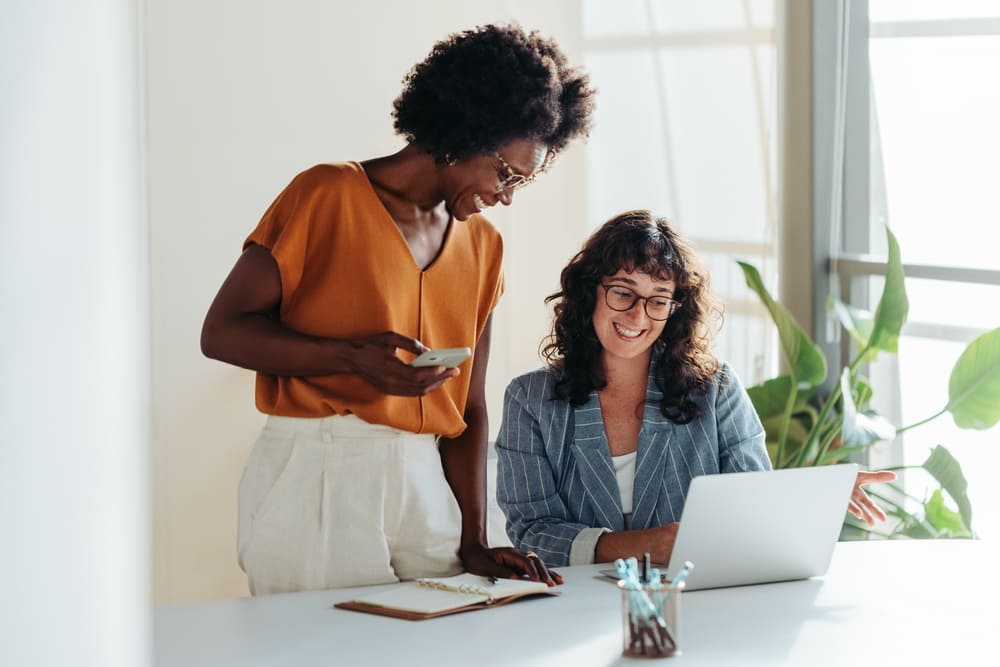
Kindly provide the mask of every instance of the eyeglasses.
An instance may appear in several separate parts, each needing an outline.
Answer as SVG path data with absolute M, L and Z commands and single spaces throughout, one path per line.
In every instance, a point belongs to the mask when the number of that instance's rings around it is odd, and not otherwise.
M 494 192 L 498 193 L 509 190 L 515 191 L 525 186 L 534 181 L 538 174 L 542 173 L 547 168 L 549 161 L 549 156 L 547 155 L 543 166 L 530 175 L 526 176 L 518 173 L 511 166 L 498 152 L 494 152 L 494 156 L 500 163 L 502 167 L 502 172 L 498 171 L 498 183 Z
M 609 285 L 601 283 L 605 291 L 605 301 L 610 309 L 620 312 L 630 311 L 640 300 L 644 302 L 644 309 L 647 316 L 653 321 L 665 321 L 672 315 L 679 303 L 670 297 L 658 296 L 642 297 L 629 288 L 619 285 Z

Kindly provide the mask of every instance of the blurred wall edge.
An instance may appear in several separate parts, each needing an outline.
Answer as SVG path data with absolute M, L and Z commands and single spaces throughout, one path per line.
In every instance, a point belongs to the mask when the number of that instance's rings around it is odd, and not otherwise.
M 0 263 L 0 323 L 0 452 L 0 569 L 5 576 L 0 624 L 0 664 L 19 666 L 135 667 L 150 663 L 149 544 L 149 278 L 142 163 L 140 66 L 137 25 L 142 4 L 129 0 L 16 0 L 5 4 L 0 29 L 0 209 L 3 259 Z

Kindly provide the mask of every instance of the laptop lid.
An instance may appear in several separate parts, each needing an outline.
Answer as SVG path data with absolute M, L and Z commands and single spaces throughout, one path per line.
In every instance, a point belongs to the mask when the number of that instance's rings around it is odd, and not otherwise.
M 692 590 L 800 579 L 823 574 L 827 571 L 844 519 L 858 469 L 856 463 L 825 466 L 698 476 L 691 481 L 667 572 L 672 576 L 688 560 L 695 566 L 686 580 L 685 590 Z

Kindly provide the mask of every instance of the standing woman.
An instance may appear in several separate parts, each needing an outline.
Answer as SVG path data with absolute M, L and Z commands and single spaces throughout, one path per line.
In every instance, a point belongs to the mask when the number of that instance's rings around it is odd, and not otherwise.
M 510 206 L 516 190 L 543 173 L 569 141 L 588 132 L 595 94 L 585 74 L 570 66 L 554 41 L 513 26 L 488 25 L 445 37 L 409 73 L 394 106 L 395 128 L 408 142 L 398 153 L 369 160 L 318 165 L 298 174 L 264 214 L 207 313 L 200 342 L 206 356 L 257 371 L 256 406 L 269 416 L 240 480 L 239 557 L 253 594 L 372 584 L 465 571 L 504 577 L 524 575 L 553 584 L 562 580 L 537 558 L 510 548 L 488 548 L 485 526 L 485 465 L 488 430 L 485 394 L 491 315 L 503 291 L 501 237 L 480 212 L 499 203 Z M 407 362 L 428 348 L 472 347 L 473 357 L 455 369 L 411 367 Z
M 691 479 L 699 475 L 770 469 L 764 431 L 749 398 L 730 366 L 713 356 L 709 347 L 710 321 L 720 312 L 708 290 L 708 277 L 688 244 L 663 220 L 643 210 L 621 214 L 599 227 L 561 273 L 561 289 L 547 299 L 555 302 L 553 331 L 543 351 L 549 366 L 513 379 L 505 394 L 503 420 L 496 444 L 498 456 L 498 502 L 507 519 L 507 532 L 516 547 L 537 551 L 549 566 L 578 565 L 650 553 L 654 562 L 668 563 Z M 895 479 L 892 472 L 860 472 L 848 510 L 871 523 L 886 516 L 860 487 L 864 484 Z

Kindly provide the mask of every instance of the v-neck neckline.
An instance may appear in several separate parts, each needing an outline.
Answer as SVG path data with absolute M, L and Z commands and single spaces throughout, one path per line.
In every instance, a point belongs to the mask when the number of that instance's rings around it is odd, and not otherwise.
M 364 166 L 358 161 L 351 162 L 357 169 L 360 176 L 366 184 L 368 192 L 382 213 L 382 222 L 388 224 L 398 241 L 402 245 L 410 259 L 413 267 L 422 274 L 427 273 L 435 267 L 449 246 L 456 222 L 454 216 L 449 213 L 449 219 L 443 236 L 441 245 L 432 261 L 424 268 L 420 267 L 406 238 L 379 196 Z

